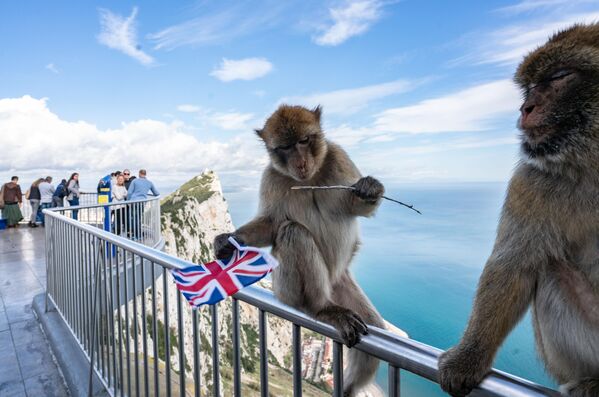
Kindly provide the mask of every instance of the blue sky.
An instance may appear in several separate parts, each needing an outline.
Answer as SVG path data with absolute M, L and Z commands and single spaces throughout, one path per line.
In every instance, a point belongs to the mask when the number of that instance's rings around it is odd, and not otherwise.
M 518 156 L 516 122 L 520 97 L 510 78 L 523 54 L 541 44 L 551 33 L 574 22 L 599 21 L 599 1 L 567 0 L 479 1 L 421 1 L 338 0 L 332 1 L 290 1 L 102 2 L 4 2 L 0 3 L 0 126 L 5 155 L 0 159 L 0 177 L 15 173 L 28 178 L 47 173 L 62 175 L 77 169 L 92 187 L 105 170 L 147 167 L 158 181 L 169 188 L 208 167 L 218 171 L 229 189 L 254 187 L 267 158 L 252 132 L 282 102 L 324 106 L 324 126 L 331 139 L 343 144 L 363 171 L 378 176 L 387 183 L 422 182 L 504 181 L 508 178 Z

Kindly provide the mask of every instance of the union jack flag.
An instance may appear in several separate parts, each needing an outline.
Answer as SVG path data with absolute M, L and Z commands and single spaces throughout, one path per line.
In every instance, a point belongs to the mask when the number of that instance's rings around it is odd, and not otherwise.
M 175 269 L 171 271 L 177 287 L 192 306 L 198 307 L 204 304 L 214 304 L 237 292 L 241 289 L 258 281 L 267 275 L 274 267 L 278 266 L 278 261 L 266 251 L 258 248 L 246 246 L 241 246 L 232 238 L 228 239 L 237 249 L 234 255 L 229 260 L 218 260 L 208 263 L 190 266 L 183 269 Z

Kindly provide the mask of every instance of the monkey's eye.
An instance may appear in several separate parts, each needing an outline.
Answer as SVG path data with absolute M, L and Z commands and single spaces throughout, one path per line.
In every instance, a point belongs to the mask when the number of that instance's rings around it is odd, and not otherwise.
M 293 144 L 289 144 L 291 145 L 280 146 L 279 145 L 276 149 L 284 151 L 288 151 L 289 150 L 294 146 L 296 145 Z
M 532 83 L 527 86 L 527 92 L 529 92 L 538 87 L 544 84 L 546 85 L 554 81 L 560 80 L 566 77 L 575 73 L 573 70 L 569 69 L 560 69 L 552 74 L 550 77 L 545 78 L 541 80 L 537 83 Z
M 305 145 L 309 143 L 310 139 L 310 137 L 308 136 L 298 141 L 298 144 L 303 145 Z
M 548 78 L 547 81 L 553 81 L 557 80 L 562 79 L 574 73 L 572 70 L 566 69 L 562 69 L 552 74 L 551 77 Z

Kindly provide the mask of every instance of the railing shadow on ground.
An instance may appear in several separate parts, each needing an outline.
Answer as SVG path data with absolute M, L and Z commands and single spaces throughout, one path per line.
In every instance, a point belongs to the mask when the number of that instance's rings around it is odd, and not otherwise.
M 166 270 L 182 268 L 193 264 L 155 249 L 160 239 L 160 209 L 157 197 L 149 200 L 130 203 L 131 223 L 126 234 L 122 229 L 121 236 L 72 218 L 73 207 L 46 211 L 47 281 L 47 303 L 59 312 L 107 390 L 112 396 L 153 395 L 200 396 L 201 375 L 200 368 L 201 343 L 199 329 L 200 318 L 197 310 L 192 310 L 178 291 L 174 297 L 168 292 L 173 290 Z M 253 286 L 237 293 L 232 299 L 232 349 L 233 395 L 240 396 L 242 388 L 242 374 L 240 340 L 240 301 L 259 309 L 258 327 L 260 394 L 268 397 L 269 380 L 267 318 L 274 315 L 292 323 L 292 391 L 294 396 L 302 395 L 301 350 L 301 329 L 305 328 L 333 340 L 333 396 L 343 396 L 343 349 L 339 335 L 335 329 L 279 302 L 270 291 Z M 407 371 L 437 383 L 437 363 L 440 350 L 375 327 L 354 347 L 379 358 L 388 365 L 389 396 L 400 396 L 401 371 Z M 471 395 L 505 397 L 560 396 L 557 392 L 495 369 Z M 219 352 L 219 304 L 210 307 L 212 365 L 210 392 L 215 396 L 222 396 Z M 185 335 L 191 336 L 191 357 L 185 353 Z M 78 206 L 79 211 L 97 211 L 98 206 Z M 141 237 L 135 231 L 142 232 L 142 237 L 136 242 L 124 237 Z M 177 356 L 173 356 L 172 343 L 178 344 Z M 143 238 L 144 231 L 153 237 Z M 172 329 L 176 329 L 175 338 L 171 337 Z

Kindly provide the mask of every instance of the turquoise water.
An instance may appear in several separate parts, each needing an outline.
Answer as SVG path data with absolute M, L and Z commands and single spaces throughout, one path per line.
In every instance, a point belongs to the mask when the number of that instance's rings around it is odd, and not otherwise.
M 361 220 L 363 245 L 352 269 L 359 283 L 381 313 L 387 320 L 406 331 L 414 339 L 444 350 L 457 343 L 466 325 L 479 276 L 493 245 L 497 223 L 505 190 L 505 183 L 422 186 L 410 185 L 387 188 L 387 195 L 415 205 L 424 215 L 419 215 L 394 203 L 384 201 L 375 218 Z M 556 386 L 545 373 L 534 349 L 533 329 L 528 314 L 507 339 L 499 353 L 494 367 L 550 387 Z M 250 219 L 255 211 L 257 198 L 245 193 L 226 193 L 234 223 L 240 225 Z M 404 372 L 402 376 L 402 392 L 411 397 L 426 397 L 445 396 L 437 385 Z M 386 369 L 382 365 L 377 380 L 385 389 L 387 377 Z

